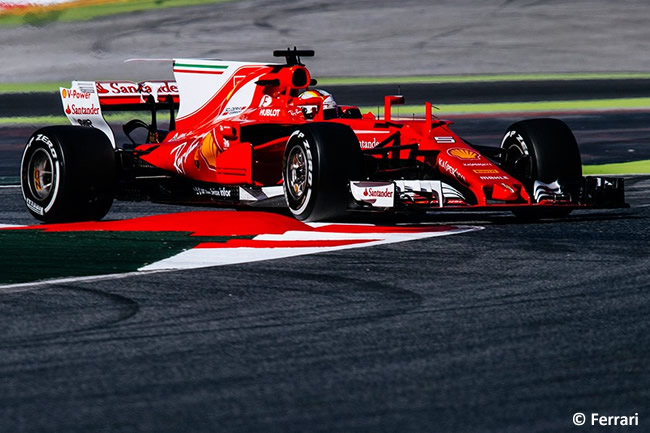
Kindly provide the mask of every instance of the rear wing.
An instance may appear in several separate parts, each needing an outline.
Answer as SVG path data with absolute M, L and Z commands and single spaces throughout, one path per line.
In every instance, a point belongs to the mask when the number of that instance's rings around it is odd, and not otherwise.
M 144 105 L 148 105 L 155 104 L 161 106 L 158 108 L 167 108 L 171 103 L 178 109 L 179 101 L 179 93 L 177 84 L 173 81 L 146 81 L 137 83 L 128 81 L 96 81 L 95 86 L 101 106 L 106 110 L 126 111 L 135 110 L 142 110 Z
M 60 88 L 60 93 L 65 114 L 73 125 L 93 127 L 98 129 L 105 133 L 114 147 L 116 146 L 113 132 L 103 116 L 103 111 L 151 111 L 154 118 L 156 110 L 169 109 L 172 122 L 174 118 L 174 112 L 179 106 L 179 96 L 178 87 L 174 81 L 146 81 L 138 83 L 127 81 L 73 81 L 70 88 Z

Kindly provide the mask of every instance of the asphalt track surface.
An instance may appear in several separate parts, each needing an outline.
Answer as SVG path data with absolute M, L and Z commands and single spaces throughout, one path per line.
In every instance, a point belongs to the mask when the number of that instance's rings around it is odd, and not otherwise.
M 602 430 L 573 427 L 572 417 L 575 412 L 642 416 L 637 432 L 645 429 L 650 386 L 648 372 L 649 325 L 648 270 L 650 263 L 650 178 L 628 179 L 628 210 L 578 212 L 564 221 L 522 224 L 507 214 L 431 218 L 433 222 L 482 225 L 482 231 L 436 239 L 257 263 L 130 277 L 111 281 L 79 282 L 3 291 L 0 297 L 0 375 L 2 382 L 3 431 L 130 432 L 272 432 L 349 432 L 353 431 L 438 432 L 570 432 Z M 0 220 L 24 222 L 24 209 L 18 188 L 2 188 Z M 124 217 L 171 211 L 157 206 L 120 204 L 111 216 Z
M 650 265 L 650 176 L 627 178 L 627 198 L 631 209 L 575 212 L 567 220 L 523 223 L 506 213 L 432 216 L 428 222 L 480 226 L 485 230 L 441 238 L 239 265 L 127 277 L 116 280 L 64 283 L 0 291 L 0 369 L 3 415 L 0 431 L 133 432 L 213 432 L 393 431 L 398 432 L 554 432 L 603 431 L 604 427 L 575 427 L 572 414 L 640 415 L 640 425 L 629 430 L 644 431 L 650 399 L 648 269 Z M 623 119 L 643 125 L 643 113 L 619 113 L 612 118 L 595 114 L 565 118 L 577 129 L 584 151 L 615 136 L 630 145 L 648 138 L 648 130 L 631 128 Z M 16 186 L 0 188 L 0 223 L 33 224 Z M 186 210 L 180 207 L 118 202 L 107 218 L 118 219 Z M 463 119 L 475 140 L 499 137 L 510 119 Z M 2 156 L 19 157 L 22 144 Z

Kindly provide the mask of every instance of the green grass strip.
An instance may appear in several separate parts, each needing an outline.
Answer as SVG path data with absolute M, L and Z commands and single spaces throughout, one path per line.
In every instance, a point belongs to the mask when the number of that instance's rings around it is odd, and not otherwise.
M 44 116 L 22 117 L 0 117 L 0 126 L 16 126 L 37 125 L 41 126 L 54 125 L 62 125 L 69 124 L 68 119 L 63 115 L 59 116 Z
M 650 109 L 650 98 L 616 98 L 614 99 L 576 100 L 568 101 L 511 102 L 499 103 L 465 104 L 441 104 L 437 106 L 439 110 L 433 109 L 433 115 L 465 114 L 498 113 L 550 112 L 607 110 L 624 109 Z M 395 116 L 425 115 L 425 105 L 393 105 L 391 114 Z M 379 107 L 379 113 L 383 116 L 383 100 L 380 105 L 360 107 L 361 111 L 365 113 L 369 111 L 376 114 Z
M 123 14 L 155 9 L 163 9 L 175 7 L 182 7 L 209 4 L 223 3 L 231 0 L 129 0 L 127 1 L 119 1 L 98 5 L 80 6 L 72 8 L 52 9 L 45 9 L 41 12 L 29 12 L 22 14 L 10 14 L 0 15 L 0 26 L 9 27 L 14 27 L 23 25 L 42 26 L 55 22 L 85 21 L 100 17 L 118 14 Z
M 583 165 L 583 175 L 611 175 L 650 174 L 650 160 L 643 160 L 641 161 L 637 161 L 621 163 L 594 165 Z
M 65 125 L 69 124 L 69 120 L 63 114 L 59 116 L 45 116 L 23 117 L 0 117 L 0 126 L 11 126 L 34 125 L 44 126 L 53 125 Z M 125 123 L 132 119 L 137 118 L 139 114 L 145 114 L 150 116 L 150 112 L 121 112 L 119 113 L 113 113 L 105 114 L 104 117 L 109 124 L 114 124 Z
M 49 82 L 47 83 L 0 83 L 0 93 L 24 93 L 47 92 L 58 92 L 60 87 L 70 87 L 71 82 Z

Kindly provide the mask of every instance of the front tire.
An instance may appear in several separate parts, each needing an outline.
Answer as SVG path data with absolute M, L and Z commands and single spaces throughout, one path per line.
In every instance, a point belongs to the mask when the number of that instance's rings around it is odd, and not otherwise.
M 543 118 L 526 120 L 514 123 L 505 133 L 501 146 L 504 151 L 503 168 L 513 176 L 523 183 L 532 200 L 536 203 L 535 192 L 535 185 L 536 181 L 549 185 L 555 182 L 561 187 L 563 193 L 573 198 L 577 196 L 579 186 L 582 176 L 582 165 L 579 149 L 575 138 L 571 130 L 565 123 L 557 119 Z M 554 218 L 565 217 L 571 213 L 571 208 L 548 206 L 541 206 L 532 208 L 523 208 L 513 211 L 516 216 L 524 218 Z
M 40 129 L 32 135 L 24 150 L 21 166 L 21 187 L 27 208 L 34 217 L 46 223 L 91 220 L 98 220 L 104 217 L 112 205 L 116 175 L 114 150 L 111 143 L 104 133 L 94 128 L 71 126 L 55 126 Z
M 353 131 L 347 126 L 336 123 L 314 123 L 301 126 L 289 137 L 285 150 L 282 169 L 285 198 L 289 208 L 296 219 L 303 221 L 317 221 L 335 218 L 345 215 L 349 200 L 349 180 L 360 178 L 362 161 L 359 143 Z

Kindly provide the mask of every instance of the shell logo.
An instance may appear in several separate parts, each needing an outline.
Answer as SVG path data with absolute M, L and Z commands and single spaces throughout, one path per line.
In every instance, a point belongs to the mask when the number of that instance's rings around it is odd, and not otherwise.
M 480 154 L 477 152 L 469 149 L 461 148 L 453 148 L 446 151 L 449 155 L 457 158 L 463 160 L 476 160 L 480 159 Z
M 200 148 L 200 153 L 210 169 L 216 169 L 216 160 L 221 150 L 212 132 L 206 135 L 203 139 Z M 199 150 L 195 155 L 195 160 L 198 160 Z
M 62 89 L 62 95 L 63 99 L 67 98 L 67 89 Z

